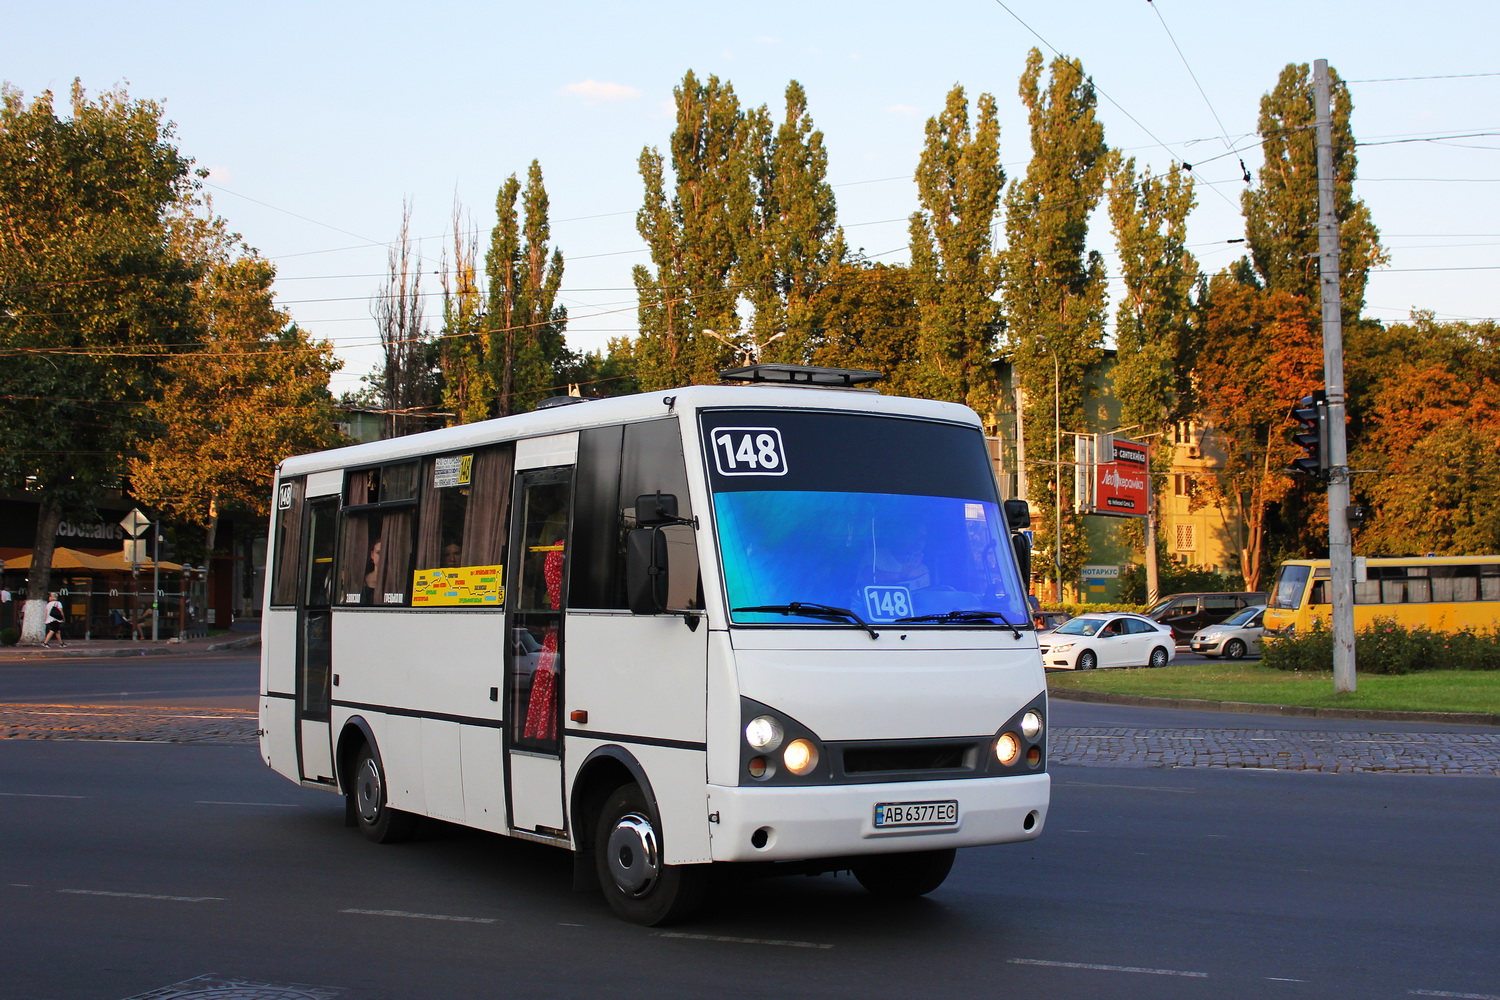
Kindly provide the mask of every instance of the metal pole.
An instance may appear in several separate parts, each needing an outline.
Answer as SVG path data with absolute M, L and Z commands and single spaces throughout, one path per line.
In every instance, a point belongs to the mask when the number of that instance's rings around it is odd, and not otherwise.
M 1063 532 L 1061 462 L 1060 401 L 1060 369 L 1058 357 L 1054 349 L 1052 353 L 1054 362 L 1054 410 L 1055 492 L 1056 532 L 1054 542 L 1054 561 L 1056 588 L 1056 601 L 1060 604 L 1063 600 L 1062 557 Z
M 1356 691 L 1353 609 L 1353 574 L 1352 541 L 1348 518 L 1350 491 L 1345 424 L 1346 407 L 1343 362 L 1341 310 L 1339 226 L 1334 201 L 1335 184 L 1331 122 L 1331 88 L 1327 60 L 1319 59 L 1314 63 L 1319 213 L 1319 262 L 1325 386 L 1327 397 L 1328 442 L 1327 446 L 1330 583 L 1331 588 L 1334 685 L 1336 694 Z
M 159 605 L 158 596 L 159 592 L 160 538 L 160 515 L 154 522 L 155 541 L 153 553 L 152 625 L 152 636 L 153 642 L 159 640 Z

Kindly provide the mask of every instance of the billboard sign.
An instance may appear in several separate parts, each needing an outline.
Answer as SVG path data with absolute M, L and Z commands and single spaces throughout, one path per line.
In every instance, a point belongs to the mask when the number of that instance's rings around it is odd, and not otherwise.
M 1111 441 L 1108 454 L 1097 454 L 1096 459 L 1094 509 L 1097 514 L 1120 516 L 1146 516 L 1149 508 L 1149 449 L 1146 443 L 1132 441 L 1116 437 Z

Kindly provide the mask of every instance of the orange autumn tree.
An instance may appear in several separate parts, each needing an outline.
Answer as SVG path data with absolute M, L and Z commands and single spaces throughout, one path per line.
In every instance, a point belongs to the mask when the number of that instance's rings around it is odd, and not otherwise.
M 1260 590 L 1265 573 L 1268 513 L 1299 486 L 1284 470 L 1298 452 L 1289 439 L 1290 412 L 1297 400 L 1322 384 L 1322 347 L 1315 311 L 1305 298 L 1285 292 L 1267 291 L 1222 272 L 1210 281 L 1203 306 L 1199 350 L 1192 376 L 1206 445 L 1222 454 L 1222 463 L 1215 472 L 1195 476 L 1195 509 L 1211 505 L 1221 511 L 1227 531 L 1238 531 L 1232 547 L 1239 553 L 1240 568 L 1247 590 Z

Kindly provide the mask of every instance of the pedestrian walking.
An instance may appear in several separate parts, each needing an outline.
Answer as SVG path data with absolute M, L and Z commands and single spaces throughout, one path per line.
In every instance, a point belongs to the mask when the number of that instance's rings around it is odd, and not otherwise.
M 44 637 L 43 648 L 50 648 L 50 644 L 54 635 L 56 636 L 60 647 L 67 647 L 63 635 L 63 629 L 65 622 L 65 614 L 57 592 L 50 592 L 44 614 L 44 619 L 46 631 Z

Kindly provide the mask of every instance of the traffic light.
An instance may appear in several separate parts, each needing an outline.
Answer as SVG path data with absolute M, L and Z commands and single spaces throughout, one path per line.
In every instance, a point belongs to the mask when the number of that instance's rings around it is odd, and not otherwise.
M 1323 390 L 1315 390 L 1312 394 L 1301 398 L 1292 410 L 1292 417 L 1300 427 L 1291 439 L 1304 450 L 1304 455 L 1294 460 L 1290 471 L 1308 474 L 1320 479 L 1326 479 L 1329 472 L 1328 441 L 1328 410 L 1326 394 Z

